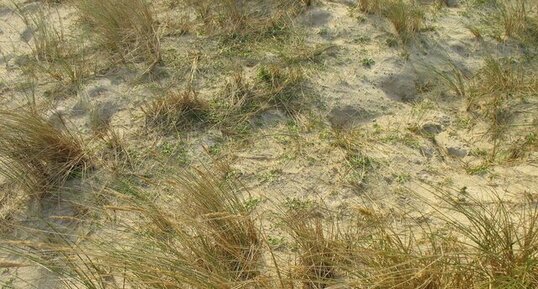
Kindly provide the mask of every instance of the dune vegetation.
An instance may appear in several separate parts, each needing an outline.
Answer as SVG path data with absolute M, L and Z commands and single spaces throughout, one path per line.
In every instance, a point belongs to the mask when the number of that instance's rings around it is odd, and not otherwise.
M 538 289 L 538 6 L 533 0 L 276 0 L 0 0 L 0 288 L 76 288 L 319 289 L 354 288 L 389 289 Z

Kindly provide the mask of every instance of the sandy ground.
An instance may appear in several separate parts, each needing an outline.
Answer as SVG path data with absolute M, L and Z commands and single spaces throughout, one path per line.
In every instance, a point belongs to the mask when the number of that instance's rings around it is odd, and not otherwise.
M 144 155 L 171 153 L 171 163 L 176 161 L 183 167 L 205 164 L 212 159 L 228 163 L 231 170 L 252 196 L 261 200 L 260 210 L 276 200 L 323 200 L 330 208 L 341 209 L 367 204 L 386 209 L 414 210 L 428 207 L 423 204 L 424 199 L 431 199 L 431 188 L 439 186 L 485 196 L 494 192 L 517 200 L 528 194 L 535 194 L 538 182 L 537 153 L 533 152 L 525 159 L 493 166 L 483 173 L 469 174 L 469 168 L 481 163 L 482 157 L 472 153 L 478 149 L 491 147 L 481 124 L 461 125 L 465 118 L 465 104 L 448 90 L 437 83 L 432 70 L 449 70 L 448 59 L 469 76 L 480 68 L 486 56 L 507 56 L 521 53 L 517 46 L 509 41 L 502 43 L 487 37 L 478 41 L 466 27 L 465 6 L 435 8 L 432 3 L 425 24 L 431 28 L 420 33 L 419 38 L 405 46 L 388 47 L 387 40 L 395 37 L 392 28 L 386 20 L 374 15 L 366 15 L 353 8 L 354 1 L 334 1 L 318 3 L 294 20 L 303 38 L 305 48 L 328 47 L 314 62 L 303 64 L 309 82 L 303 96 L 315 103 L 315 108 L 292 118 L 277 110 L 267 111 L 257 120 L 261 125 L 245 140 L 238 141 L 213 128 L 184 133 L 179 136 L 163 136 L 145 129 L 141 108 L 147 101 L 157 97 L 167 84 L 181 82 L 190 72 L 192 51 L 211 56 L 211 47 L 200 48 L 195 36 L 189 34 L 163 40 L 164 49 L 176 50 L 180 64 L 174 67 L 175 73 L 153 81 L 136 82 L 136 71 L 120 68 L 89 79 L 75 95 L 49 101 L 44 113 L 54 121 L 55 115 L 60 115 L 82 134 L 90 135 L 89 114 L 92 109 L 101 109 L 103 117 L 110 118 L 112 127 L 120 131 L 133 154 Z M 30 49 L 26 42 L 31 41 L 31 33 L 11 6 L 5 5 L 0 7 L 0 105 L 4 108 L 14 108 L 25 101 L 25 96 L 31 95 L 30 82 L 21 71 L 21 63 Z M 9 214 L 22 224 L 28 225 L 53 216 L 72 216 L 74 206 L 52 201 L 38 206 L 21 197 L 2 197 L 0 190 L 0 218 Z M 0 269 L 0 282 L 18 284 L 11 288 L 54 288 L 58 286 L 45 270 L 24 267 Z M 200 76 L 196 84 L 201 95 L 210 97 L 228 76 L 215 67 L 229 67 L 229 59 L 212 66 L 210 56 L 203 56 L 197 72 Z M 275 55 L 268 52 L 263 59 L 243 60 L 250 65 L 245 70 L 247 74 L 262 63 L 270 62 Z M 72 9 L 60 4 L 58 15 L 68 27 L 74 17 Z M 137 173 L 155 176 L 159 170 L 152 162 L 136 167 Z M 34 93 L 40 99 L 52 85 L 46 82 L 37 85 Z M 24 10 L 37 9 L 38 2 L 21 3 Z M 10 186 L 0 180 L 0 189 L 7 196 Z M 30 234 L 11 232 L 15 236 L 32 239 Z M 0 254 L 0 265 L 5 260 L 17 260 Z M 107 178 L 96 172 L 92 179 Z

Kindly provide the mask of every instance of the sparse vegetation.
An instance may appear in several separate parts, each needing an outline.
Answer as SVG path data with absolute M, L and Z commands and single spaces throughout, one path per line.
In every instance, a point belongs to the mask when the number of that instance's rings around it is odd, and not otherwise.
M 509 39 L 515 39 L 530 46 L 535 46 L 538 39 L 538 12 L 536 9 L 536 4 L 531 1 L 525 0 L 500 0 L 498 1 L 479 1 L 475 11 L 481 14 L 481 23 L 486 24 L 484 28 L 496 39 L 502 41 Z M 478 9 L 483 9 L 487 12 L 484 13 Z
M 448 224 L 465 238 L 462 242 L 476 252 L 476 259 L 464 265 L 464 268 L 469 267 L 479 280 L 476 284 L 497 288 L 531 288 L 537 286 L 536 263 L 537 226 L 538 214 L 533 200 L 528 199 L 519 204 L 512 204 L 501 199 L 495 194 L 491 203 L 472 197 L 468 197 L 466 202 L 462 202 L 450 196 L 444 196 L 443 200 L 456 212 L 463 218 L 463 222 L 455 216 L 447 218 Z
M 538 151 L 537 5 L 529 0 L 424 1 L 410 0 L 311 1 L 305 0 L 116 0 L 30 1 L 12 0 L 0 5 L 0 261 L 0 288 L 52 288 L 321 289 L 352 288 L 386 289 L 528 289 L 538 287 L 536 166 Z
M 224 129 L 232 129 L 240 127 L 244 124 L 248 124 L 253 118 L 265 111 L 272 109 L 278 109 L 286 113 L 291 115 L 300 111 L 305 105 L 303 96 L 305 80 L 301 69 L 283 67 L 276 65 L 258 67 L 255 76 L 249 79 L 242 73 L 235 73 L 226 83 L 224 87 L 214 102 L 214 109 L 213 118 L 218 125 Z
M 25 33 L 22 36 L 30 48 L 32 53 L 32 59 L 28 60 L 26 70 L 31 74 L 42 73 L 54 80 L 59 82 L 61 86 L 66 85 L 79 85 L 91 72 L 88 56 L 84 50 L 84 41 L 79 40 L 75 41 L 65 33 L 65 28 L 58 11 L 54 11 L 53 8 L 40 8 L 36 11 L 32 13 L 25 12 L 21 7 L 17 6 L 17 10 L 26 27 Z
M 338 228 L 332 227 L 326 227 L 331 225 L 324 224 L 323 220 L 313 215 L 312 209 L 289 210 L 285 215 L 284 220 L 285 224 L 296 244 L 299 252 L 299 265 L 296 278 L 303 283 L 303 287 L 312 289 L 325 288 L 337 283 L 338 274 L 337 271 L 339 267 L 338 264 L 347 252 L 338 252 L 341 248 L 342 244 L 338 244 Z
M 409 3 L 402 0 L 388 2 L 388 6 L 383 13 L 390 21 L 398 34 L 402 39 L 405 42 L 412 38 L 420 29 L 422 25 L 423 13 L 417 5 L 413 2 Z
M 246 2 L 226 0 L 216 3 L 207 0 L 195 1 L 190 0 L 186 1 L 187 7 L 194 9 L 196 15 L 202 24 L 200 28 L 206 33 L 211 34 L 221 34 L 226 42 L 242 42 L 248 39 L 256 41 L 266 37 L 277 36 L 285 32 L 285 26 L 289 25 L 288 17 L 295 15 L 305 7 L 310 6 L 310 1 L 285 0 L 277 1 L 259 0 L 250 2 Z M 264 10 L 257 9 L 257 7 L 264 7 Z
M 535 286 L 536 225 L 538 215 L 532 201 L 528 200 L 521 204 L 513 204 L 497 198 L 490 203 L 467 195 L 455 198 L 451 193 L 437 195 L 449 207 L 430 215 L 443 224 L 440 229 L 434 229 L 405 215 L 384 214 L 364 207 L 341 215 L 326 211 L 316 206 L 281 210 L 284 228 L 290 235 L 290 241 L 279 239 L 280 251 L 295 248 L 297 267 L 275 257 L 273 241 L 264 246 L 257 228 L 256 221 L 233 188 L 212 176 L 202 173 L 173 181 L 169 187 L 173 193 L 159 194 L 155 200 L 147 193 L 124 183 L 114 194 L 122 195 L 122 206 L 109 206 L 108 210 L 112 210 L 136 217 L 141 226 L 130 223 L 115 224 L 116 228 L 133 237 L 138 236 L 135 243 L 129 242 L 130 238 L 116 234 L 106 235 L 115 241 L 113 247 L 96 239 L 89 239 L 75 246 L 49 246 L 63 261 L 53 263 L 35 253 L 30 253 L 24 244 L 2 243 L 0 247 L 28 257 L 62 276 L 71 284 L 93 284 L 94 288 L 104 288 L 105 283 L 112 288 L 121 288 L 121 284 L 154 288 L 187 286 L 193 288 L 227 288 L 231 286 L 254 286 L 261 288 L 294 288 L 300 284 L 305 288 L 330 288 L 334 286 L 348 286 L 352 288 L 460 288 L 468 286 L 472 288 L 531 288 Z M 263 262 L 266 249 L 273 261 Z M 176 206 L 182 210 L 166 210 Z M 67 261 L 67 266 L 57 266 Z M 266 267 L 273 262 L 274 268 Z M 112 277 L 115 283 L 107 282 Z
M 499 61 L 490 58 L 486 60 L 484 67 L 474 78 L 469 89 L 468 104 L 468 110 L 476 112 L 488 122 L 488 134 L 491 138 L 494 144 L 491 156 L 494 160 L 500 149 L 501 142 L 506 139 L 508 130 L 512 130 L 512 135 L 519 130 L 514 130 L 514 126 L 533 127 L 533 123 L 517 117 L 523 114 L 527 113 L 519 108 L 523 105 L 526 105 L 528 99 L 533 97 L 538 88 L 538 82 L 534 73 L 527 73 L 521 64 L 513 60 L 503 60 Z

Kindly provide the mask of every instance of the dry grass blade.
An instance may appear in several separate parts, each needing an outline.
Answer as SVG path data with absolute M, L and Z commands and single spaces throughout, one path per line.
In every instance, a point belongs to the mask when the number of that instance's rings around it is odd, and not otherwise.
M 20 12 L 21 16 L 28 27 L 34 31 L 30 46 L 37 61 L 49 62 L 53 62 L 65 57 L 65 48 L 64 50 L 65 37 L 61 27 L 57 27 L 50 20 L 50 16 L 51 12 L 40 8 L 35 15 L 26 15 L 22 12 Z
M 261 93 L 262 99 L 269 105 L 280 109 L 287 113 L 292 114 L 298 110 L 301 102 L 301 97 L 300 97 L 305 79 L 302 71 L 298 69 L 287 68 L 274 65 L 262 66 L 257 73 L 259 84 L 263 89 Z
M 374 234 L 369 247 L 375 257 L 366 261 L 371 268 L 370 275 L 364 280 L 376 288 L 423 288 L 459 288 L 470 283 L 467 276 L 460 268 L 460 248 L 451 238 L 438 236 L 421 228 L 397 230 L 388 226 L 379 228 Z
M 272 109 L 278 109 L 290 115 L 300 112 L 305 105 L 306 101 L 303 90 L 306 80 L 301 69 L 285 67 L 276 65 L 260 66 L 254 79 L 247 79 L 244 74 L 240 72 L 236 73 L 227 81 L 218 98 L 214 100 L 212 110 L 212 121 L 223 129 L 230 132 L 243 128 L 255 117 L 265 111 Z
M 118 183 L 116 190 L 109 190 L 108 195 L 117 197 L 118 205 L 105 207 L 123 216 L 120 222 L 113 221 L 113 228 L 99 234 L 83 236 L 77 241 L 61 236 L 54 243 L 36 244 L 32 242 L 0 242 L 0 251 L 14 254 L 41 266 L 58 275 L 67 288 L 196 288 L 203 289 L 250 288 L 256 284 L 262 257 L 262 244 L 252 216 L 233 186 L 209 173 L 183 173 L 181 178 L 167 182 L 167 192 L 159 195 L 138 189 L 129 183 Z M 103 210 L 103 215 L 110 213 Z
M 166 206 L 159 205 L 145 194 L 132 188 L 119 189 L 135 196 L 132 200 L 146 223 L 142 228 L 130 228 L 140 237 L 135 245 L 127 244 L 112 251 L 108 260 L 119 267 L 124 266 L 128 274 L 128 282 L 152 288 L 183 288 L 187 286 L 194 288 L 231 288 L 236 284 L 241 284 L 257 276 L 261 255 L 261 242 L 258 237 L 254 222 L 244 204 L 233 189 L 209 173 L 185 173 L 181 178 L 171 183 L 171 189 L 175 192 L 174 197 L 166 197 Z M 182 195 L 177 199 L 177 193 Z
M 67 130 L 67 128 L 61 129 L 55 127 L 36 112 L 32 110 L 21 109 L 9 112 L 0 110 L 0 173 L 6 177 L 15 181 L 20 185 L 32 191 L 42 192 L 60 185 L 75 172 L 83 170 L 91 164 L 83 147 L 82 140 Z
M 528 44 L 535 44 L 538 39 L 538 17 L 536 9 L 537 8 L 536 3 L 526 0 L 505 0 L 499 2 L 498 12 L 504 29 L 504 34 L 508 37 L 520 38 L 522 40 L 531 42 Z
M 203 24 L 201 27 L 205 33 L 215 33 L 220 34 L 224 37 L 224 41 L 243 45 L 246 39 L 251 40 L 259 40 L 264 38 L 282 34 L 290 22 L 290 16 L 298 13 L 311 4 L 311 0 L 281 0 L 277 1 L 269 0 L 247 1 L 225 0 L 218 1 L 198 0 L 186 0 L 186 8 L 192 8 L 197 16 Z M 263 10 L 258 8 L 263 6 Z
M 108 268 L 110 275 L 126 284 L 139 288 L 212 288 L 216 289 L 229 288 L 238 288 L 256 282 L 255 278 L 260 274 L 259 267 L 261 263 L 263 245 L 258 235 L 253 218 L 234 188 L 212 174 L 200 172 L 196 173 L 185 173 L 179 178 L 167 183 L 172 195 L 163 194 L 158 198 L 148 192 L 142 191 L 126 183 L 120 185 L 114 194 L 122 196 L 126 203 L 120 207 L 124 214 L 129 214 L 132 220 L 140 221 L 115 224 L 118 231 L 112 230 L 111 235 L 96 237 L 74 256 L 87 254 L 91 256 L 89 267 L 80 272 L 75 272 L 81 283 L 89 283 L 93 279 L 85 280 L 86 276 L 103 276 L 100 267 Z M 111 247 L 109 238 L 116 240 Z M 75 269 L 81 266 L 70 266 Z M 116 232 L 122 232 L 121 237 Z

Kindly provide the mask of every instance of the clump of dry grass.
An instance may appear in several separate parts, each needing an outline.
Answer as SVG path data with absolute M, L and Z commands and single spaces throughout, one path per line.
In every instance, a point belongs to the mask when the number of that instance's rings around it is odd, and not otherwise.
M 532 134 L 537 128 L 535 119 L 532 115 L 538 104 L 534 96 L 538 90 L 538 82 L 536 72 L 536 62 L 531 58 L 518 59 L 514 58 L 506 58 L 496 59 L 489 57 L 484 60 L 484 65 L 473 75 L 468 76 L 452 62 L 447 62 L 447 69 L 441 71 L 433 67 L 429 68 L 439 77 L 437 79 L 445 83 L 446 88 L 452 90 L 456 96 L 463 97 L 465 101 L 466 109 L 481 124 L 485 125 L 484 135 L 488 137 L 492 144 L 492 148 L 487 160 L 489 162 L 505 160 L 512 161 L 525 156 L 531 151 L 535 150 L 535 143 Z
M 235 108 L 240 112 L 259 112 L 271 108 L 277 108 L 289 113 L 296 112 L 301 101 L 301 95 L 303 86 L 305 79 L 301 70 L 293 68 L 284 67 L 277 65 L 271 65 L 267 66 L 260 66 L 257 71 L 256 78 L 253 82 L 248 80 L 240 73 L 235 75 L 225 86 L 222 95 L 230 101 L 230 105 Z
M 436 230 L 413 220 L 382 213 L 366 208 L 339 213 L 331 212 L 327 214 L 296 208 L 285 213 L 284 224 L 293 239 L 299 255 L 299 272 L 292 279 L 303 284 L 304 288 L 362 288 L 392 288 L 405 289 L 428 288 L 462 288 L 473 284 L 474 272 L 462 270 L 468 256 L 463 253 L 464 248 L 452 234 Z
M 506 136 L 507 132 L 513 128 L 518 115 L 526 112 L 519 107 L 525 104 L 533 106 L 537 104 L 528 103 L 527 99 L 531 99 L 538 89 L 538 81 L 535 73 L 530 72 L 521 64 L 508 60 L 503 60 L 499 61 L 491 58 L 486 59 L 484 67 L 475 75 L 470 84 L 467 98 L 469 111 L 477 113 L 488 123 L 489 127 L 488 133 L 494 142 L 492 154 L 492 159 L 496 156 L 499 150 L 500 143 Z M 533 123 L 518 123 L 519 126 L 528 127 L 532 127 Z M 529 68 L 533 68 L 532 64 Z
M 461 97 L 467 97 L 467 89 L 469 77 L 459 68 L 457 64 L 450 60 L 447 60 L 443 68 L 440 69 L 436 67 L 431 66 L 427 67 L 428 72 L 432 72 L 437 76 L 434 78 L 444 84 L 444 87 L 452 91 L 456 96 Z
M 284 67 L 280 65 L 271 65 L 269 66 L 260 66 L 255 77 L 249 79 L 242 72 L 234 73 L 225 84 L 217 99 L 214 100 L 212 116 L 213 121 L 224 129 L 235 129 L 249 123 L 253 118 L 261 113 L 270 109 L 278 109 L 286 113 L 291 114 L 298 113 L 305 104 L 305 100 L 303 96 L 303 91 L 305 80 L 301 69 Z
M 158 187 L 159 193 L 139 189 L 128 183 L 117 183 L 115 190 L 106 191 L 108 196 L 114 196 L 115 205 L 106 207 L 101 214 L 115 220 L 110 228 L 96 236 L 88 236 L 76 241 L 64 240 L 56 248 L 54 244 L 40 244 L 37 249 L 29 247 L 27 242 L 0 242 L 0 249 L 22 255 L 58 274 L 67 285 L 83 284 L 89 288 L 269 288 L 375 288 L 418 289 L 501 288 L 536 288 L 538 280 L 538 211 L 534 200 L 529 198 L 520 203 L 511 203 L 497 198 L 492 201 L 478 200 L 468 194 L 455 196 L 443 193 L 437 194 L 448 208 L 436 208 L 430 215 L 420 217 L 394 213 L 384 213 L 365 207 L 337 212 L 333 212 L 314 206 L 295 204 L 276 214 L 279 226 L 292 237 L 288 249 L 278 253 L 296 255 L 297 266 L 289 267 L 289 255 L 281 258 L 276 257 L 277 253 L 268 249 L 277 272 L 264 261 L 264 247 L 260 236 L 271 233 L 273 229 L 260 225 L 265 232 L 260 232 L 251 211 L 234 186 L 217 176 L 204 172 L 197 172 L 163 183 Z M 47 250 L 47 255 L 39 254 L 39 249 Z M 51 261 L 51 251 L 57 258 Z M 285 269 L 293 269 L 286 275 Z
M 293 113 L 298 110 L 301 100 L 302 86 L 305 80 L 302 71 L 298 69 L 276 66 L 278 65 L 271 65 L 267 66 L 262 66 L 258 69 L 257 74 L 258 85 L 263 89 L 261 95 L 263 100 L 273 107 L 281 109 L 287 113 Z
M 523 159 L 527 156 L 530 155 L 538 150 L 538 125 L 534 124 L 535 130 L 519 138 L 509 146 L 508 151 L 508 160 L 512 160 Z
M 143 61 L 150 65 L 150 68 L 158 63 L 161 58 L 159 33 L 157 24 L 155 20 L 149 2 L 142 0 L 120 0 L 116 1 L 98 0 L 80 0 L 76 2 L 76 6 L 80 14 L 81 20 L 88 23 L 93 30 L 95 31 L 102 46 L 113 55 L 125 62 L 134 62 Z
M 158 187 L 159 193 L 142 190 L 130 182 L 118 182 L 113 189 L 107 190 L 107 196 L 115 199 L 114 203 L 104 208 L 99 215 L 121 217 L 110 224 L 112 228 L 97 235 L 85 236 L 78 240 L 60 237 L 55 244 L 43 244 L 37 248 L 46 248 L 48 253 L 45 257 L 40 251 L 23 242 L 0 242 L 0 251 L 10 251 L 44 267 L 58 275 L 67 288 L 123 288 L 127 287 L 146 288 L 197 288 L 201 289 L 248 288 L 256 285 L 262 262 L 262 243 L 259 237 L 254 218 L 234 187 L 219 176 L 204 172 L 185 173 Z
M 421 29 L 424 16 L 424 13 L 420 6 L 415 1 L 401 0 L 360 0 L 358 3 L 358 7 L 361 11 L 382 16 L 388 19 L 392 24 L 397 34 L 399 35 L 403 42 L 407 42 Z
M 248 122 L 251 118 L 266 108 L 260 103 L 259 94 L 253 82 L 246 78 L 242 72 L 235 72 L 226 82 L 218 98 L 214 103 L 215 116 L 216 122 L 224 126 L 240 124 Z
M 425 288 L 462 288 L 473 283 L 470 278 L 473 272 L 463 272 L 459 267 L 462 262 L 459 252 L 462 248 L 456 241 L 447 236 L 439 236 L 432 232 L 415 224 L 407 228 L 399 228 L 393 225 L 381 224 L 374 228 L 371 238 L 366 247 L 370 255 L 365 261 L 369 269 L 366 276 L 358 282 L 368 284 L 374 288 L 397 288 L 402 289 Z
M 28 31 L 33 31 L 29 44 L 33 54 L 36 60 L 46 62 L 53 62 L 65 57 L 65 46 L 64 46 L 66 39 L 62 27 L 55 24 L 50 20 L 52 12 L 42 8 L 37 10 L 34 14 L 27 14 L 19 7 L 17 7 L 20 16 L 27 27 Z
M 538 7 L 527 0 L 505 0 L 499 2 L 498 11 L 503 26 L 504 34 L 508 37 L 513 37 L 520 38 L 523 40 L 530 40 L 535 43 L 538 38 L 538 11 L 534 10 Z
M 0 111 L 0 173 L 7 178 L 14 181 L 31 192 L 39 194 L 62 185 L 64 181 L 77 172 L 81 171 L 90 166 L 90 162 L 81 139 L 71 132 L 65 127 L 61 129 L 55 127 L 35 111 L 27 109 L 21 109 L 13 111 Z
M 458 215 L 444 216 L 445 220 L 453 230 L 463 236 L 462 242 L 467 248 L 466 254 L 473 257 L 465 266 L 464 269 L 475 274 L 476 284 L 484 288 L 535 288 L 538 284 L 538 210 L 534 200 L 528 197 L 524 201 L 517 204 L 502 200 L 498 195 L 494 194 L 493 199 L 489 201 L 467 195 L 465 202 L 450 195 L 442 195 L 442 199 Z
M 518 0 L 512 1 L 501 1 L 500 11 L 502 22 L 506 36 L 511 37 L 516 35 L 522 32 L 526 27 L 526 20 L 528 12 L 526 8 L 526 0 Z
M 183 129 L 192 129 L 195 125 L 206 123 L 209 119 L 209 107 L 206 101 L 198 97 L 194 91 L 188 90 L 189 91 L 167 93 L 163 96 L 152 101 L 143 109 L 146 119 L 146 125 L 152 127 L 159 127 L 169 131 L 175 131 Z
M 57 11 L 53 11 L 52 9 L 40 8 L 34 13 L 24 12 L 22 8 L 16 6 L 20 16 L 27 27 L 27 31 L 32 31 L 31 38 L 27 41 L 32 53 L 33 58 L 25 67 L 25 71 L 43 73 L 64 85 L 74 85 L 78 84 L 86 77 L 90 74 L 90 66 L 88 62 L 88 56 L 84 50 L 84 46 L 83 41 L 69 37 L 65 34 L 65 28 Z
M 358 7 L 360 11 L 368 13 L 376 14 L 381 12 L 382 3 L 378 0 L 359 0 L 358 3 Z
M 297 210 L 289 210 L 285 213 L 284 220 L 285 227 L 292 237 L 296 244 L 299 254 L 299 267 L 295 278 L 300 281 L 305 289 L 316 289 L 325 288 L 337 283 L 336 281 L 339 277 L 339 270 L 345 254 L 345 245 L 338 231 L 338 227 L 334 224 L 323 219 L 319 216 L 315 216 L 310 209 L 299 209 Z
M 259 268 L 261 257 L 261 244 L 255 224 L 249 210 L 242 199 L 237 196 L 237 188 L 223 181 L 219 181 L 215 175 L 200 172 L 183 180 L 182 184 L 185 188 L 185 196 L 184 203 L 188 204 L 185 208 L 187 216 L 198 222 L 193 229 L 197 230 L 204 240 L 200 245 L 203 250 L 211 256 L 216 258 L 212 265 L 215 271 L 224 270 L 223 274 L 230 276 L 234 280 L 240 280 L 251 279 L 259 274 Z
M 389 1 L 388 6 L 384 10 L 383 14 L 390 20 L 394 28 L 398 34 L 402 39 L 405 42 L 411 39 L 420 29 L 422 25 L 423 13 L 419 6 L 413 1 L 409 2 L 402 0 L 395 1 Z
M 254 105 L 256 96 L 257 93 L 253 83 L 249 82 L 241 72 L 233 74 L 229 81 L 227 81 L 223 89 L 222 96 L 228 99 L 230 103 L 232 110 L 237 112 L 241 111 L 246 112 L 256 110 L 251 107 Z
M 311 1 L 299 0 L 281 0 L 277 1 L 271 0 L 241 1 L 230 0 L 218 1 L 218 2 L 206 0 L 197 1 L 189 0 L 184 7 L 193 9 L 198 18 L 203 24 L 199 26 L 204 33 L 221 35 L 228 42 L 240 44 L 244 44 L 245 40 L 257 40 L 273 36 L 277 36 L 283 34 L 290 22 L 291 16 L 296 15 L 306 7 L 311 5 Z M 258 8 L 263 6 L 263 10 Z
M 486 24 L 485 28 L 491 33 L 493 37 L 500 41 L 504 41 L 508 39 L 517 39 L 520 43 L 534 48 L 538 40 L 538 10 L 535 1 L 525 0 L 499 0 L 497 1 L 482 1 L 476 8 L 475 12 L 482 15 L 480 19 L 482 23 Z

